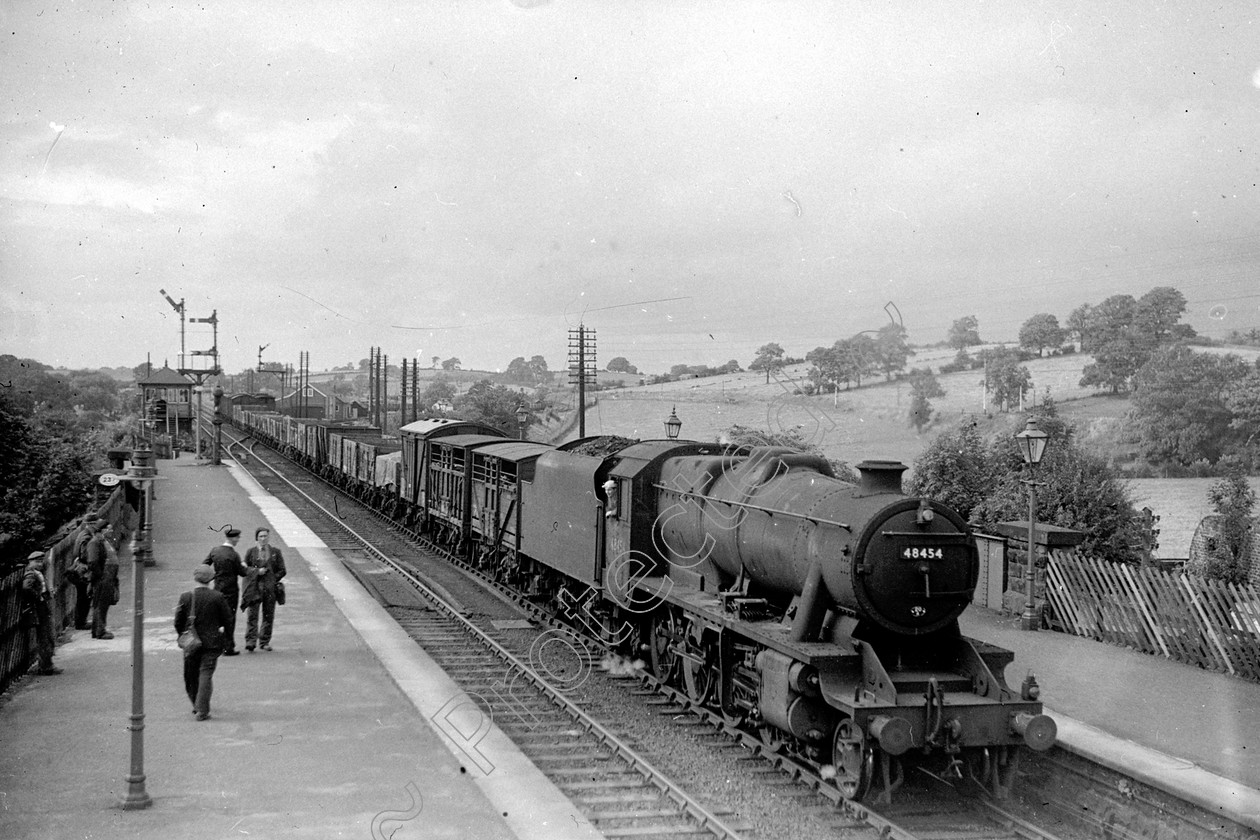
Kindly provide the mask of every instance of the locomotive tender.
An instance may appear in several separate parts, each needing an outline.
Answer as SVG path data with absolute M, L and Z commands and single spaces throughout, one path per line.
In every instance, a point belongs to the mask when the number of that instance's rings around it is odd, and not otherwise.
M 536 599 L 549 603 L 618 651 L 648 659 L 655 674 L 738 725 L 756 729 L 777 748 L 833 772 L 842 795 L 859 800 L 876 781 L 885 800 L 901 782 L 905 762 L 960 776 L 964 766 L 1001 796 L 1010 786 L 1021 748 L 1045 750 L 1055 743 L 1055 724 L 1043 711 L 1031 675 L 1015 690 L 1003 678 L 1013 653 L 960 635 L 957 619 L 970 601 L 979 574 L 975 542 L 966 523 L 946 505 L 902 494 L 899 462 L 863 461 L 856 484 L 837 478 L 826 460 L 777 447 L 737 448 L 699 442 L 589 438 L 557 447 L 503 438 L 497 430 L 463 421 L 427 420 L 402 427 L 402 460 L 384 494 L 379 483 L 389 470 L 377 469 L 373 497 L 396 517 Z M 237 410 L 236 422 L 267 441 L 315 441 L 312 433 L 280 435 L 278 415 Z M 298 456 L 323 469 L 315 443 Z

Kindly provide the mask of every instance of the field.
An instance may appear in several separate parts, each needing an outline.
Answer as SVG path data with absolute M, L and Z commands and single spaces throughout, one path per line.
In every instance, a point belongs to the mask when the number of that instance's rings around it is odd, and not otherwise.
M 1005 417 L 988 418 L 995 408 L 984 401 L 981 370 L 937 376 L 947 395 L 932 401 L 938 419 L 921 435 L 909 424 L 910 386 L 905 382 L 884 382 L 880 377 L 861 388 L 811 398 L 793 393 L 806 379 L 807 364 L 784 370 L 767 384 L 764 373 L 751 372 L 598 392 L 599 403 L 587 413 L 587 434 L 616 434 L 631 437 L 664 437 L 663 423 L 673 409 L 683 423 L 682 437 L 700 440 L 717 440 L 726 429 L 736 424 L 774 431 L 796 429 L 807 439 L 817 443 L 828 458 L 853 464 L 865 458 L 897 459 L 910 466 L 939 431 L 965 419 L 1004 424 Z M 1095 393 L 1077 386 L 1087 356 L 1061 356 L 1027 362 L 1039 400 L 1048 388 L 1057 401 L 1080 399 Z M 923 350 L 909 362 L 912 366 L 937 368 L 954 357 L 952 349 Z
M 895 459 L 911 466 L 936 435 L 960 422 L 975 421 L 984 433 L 1014 433 L 1022 425 L 1018 415 L 1002 415 L 983 402 L 981 370 L 937 376 L 947 395 L 932 401 L 937 418 L 921 435 L 908 422 L 910 391 L 908 383 L 876 381 L 859 389 L 814 398 L 793 393 L 798 384 L 806 382 L 806 364 L 783 371 L 767 385 L 764 373 L 753 372 L 597 392 L 598 403 L 587 412 L 587 435 L 613 434 L 636 438 L 664 438 L 664 421 L 674 409 L 683 423 L 682 437 L 697 440 L 716 440 L 735 423 L 763 430 L 798 429 L 806 439 L 817 443 L 828 458 L 853 464 L 866 458 Z M 1049 389 L 1063 418 L 1075 423 L 1081 440 L 1116 454 L 1123 449 L 1120 432 L 1130 401 L 1079 387 L 1078 382 L 1089 355 L 1067 355 L 1027 361 L 1038 401 Z M 1215 479 L 1139 479 L 1129 482 L 1136 506 L 1149 505 L 1161 518 L 1158 557 L 1186 558 L 1195 528 L 1202 517 L 1212 513 L 1206 491 Z M 953 350 L 923 350 L 909 362 L 912 367 L 931 366 L 933 370 L 953 358 Z M 1254 362 L 1258 350 L 1230 350 Z M 1260 493 L 1260 479 L 1252 479 L 1252 484 Z M 574 429 L 565 438 L 577 437 Z

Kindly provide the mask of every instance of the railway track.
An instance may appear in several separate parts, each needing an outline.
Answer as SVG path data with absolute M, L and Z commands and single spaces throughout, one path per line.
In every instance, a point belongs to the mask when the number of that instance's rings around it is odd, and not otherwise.
M 539 638 L 528 622 L 490 619 L 488 629 L 462 615 L 462 605 L 423 578 L 415 569 L 395 559 L 406 545 L 384 546 L 353 529 L 343 517 L 344 510 L 328 508 L 256 455 L 237 461 L 304 521 L 355 572 L 365 556 L 390 570 L 390 575 L 374 575 L 370 585 L 402 626 L 471 698 L 497 700 L 482 707 L 548 778 L 564 791 L 587 818 L 607 837 L 665 838 L 707 836 L 736 840 L 740 833 L 657 768 L 616 733 L 593 718 L 519 654 L 523 637 Z
M 403 627 L 472 696 L 485 700 L 499 726 L 608 837 L 775 836 L 732 816 L 735 808 L 708 807 L 635 751 L 632 736 L 598 720 L 580 707 L 588 699 L 565 685 L 566 675 L 549 672 L 551 682 L 534 667 L 539 641 L 569 633 L 549 613 L 467 567 L 463 571 L 503 601 L 550 629 L 541 632 L 518 619 L 462 618 L 458 599 L 442 597 L 440 582 L 434 591 L 410 568 L 390 558 L 417 554 L 418 535 L 403 530 L 384 516 L 302 473 L 302 477 L 264 485 L 294 509 L 352 569 L 380 563 L 392 574 L 357 574 Z M 890 837 L 911 840 L 966 838 L 1053 840 L 1058 837 L 1108 836 L 1097 827 L 1064 834 L 1065 816 L 1076 808 L 1074 801 L 1040 802 L 1029 811 L 1025 796 L 1001 805 L 977 795 L 973 784 L 959 780 L 932 780 L 899 792 L 893 807 L 869 807 L 844 800 L 835 786 L 811 768 L 777 752 L 776 746 L 736 727 L 682 693 L 641 672 L 600 677 L 619 684 L 618 691 L 638 698 L 665 725 L 704 743 L 717 754 L 732 751 L 783 798 L 795 802 L 824 828 L 818 837 Z M 568 644 L 570 668 L 587 674 L 598 673 L 594 643 Z M 379 521 L 373 546 L 344 523 L 370 514 Z M 329 495 L 332 511 L 297 488 L 298 483 Z M 270 455 L 289 470 L 299 469 L 277 454 Z M 807 831 L 790 835 L 803 840 L 814 835 Z

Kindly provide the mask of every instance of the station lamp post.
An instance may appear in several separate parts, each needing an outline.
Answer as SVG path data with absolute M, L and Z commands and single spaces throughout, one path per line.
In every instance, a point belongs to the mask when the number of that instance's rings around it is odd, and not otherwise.
M 131 732 L 130 755 L 130 772 L 125 778 L 127 789 L 119 804 L 123 810 L 137 810 L 151 807 L 152 800 L 145 787 L 144 756 L 144 647 L 143 642 L 145 603 L 145 567 L 155 564 L 152 555 L 152 518 L 153 482 L 160 478 L 156 473 L 154 454 L 147 441 L 141 440 L 132 455 L 131 464 L 126 475 L 109 474 L 102 476 L 101 483 L 107 486 L 123 481 L 133 482 L 141 494 L 139 533 L 133 557 L 132 675 L 132 704 L 127 729 Z
M 199 461 L 202 456 L 202 395 L 205 391 L 205 387 L 201 385 L 195 385 L 192 390 L 196 396 L 196 407 L 193 418 L 194 446 L 194 459 Z
M 212 393 L 214 404 L 214 415 L 212 422 L 214 429 L 214 433 L 212 465 L 221 465 L 221 428 L 223 421 L 221 410 L 221 403 L 224 392 L 222 387 L 216 384 Z
M 521 401 L 518 405 L 515 415 L 518 423 L 519 431 L 519 437 L 522 441 L 526 439 L 525 433 L 531 415 L 525 404 Z
M 1029 468 L 1029 477 L 1023 481 L 1028 487 L 1029 502 L 1026 574 L 1027 598 L 1020 625 L 1022 630 L 1038 630 L 1040 623 L 1036 610 L 1035 599 L 1035 588 L 1036 572 L 1035 559 L 1036 469 L 1044 454 L 1049 436 L 1044 430 L 1040 429 L 1035 418 L 1029 417 L 1024 430 L 1015 436 L 1023 459 Z
M 664 422 L 667 440 L 677 440 L 679 436 L 682 425 L 682 421 L 676 416 L 676 406 L 672 406 L 670 415 Z

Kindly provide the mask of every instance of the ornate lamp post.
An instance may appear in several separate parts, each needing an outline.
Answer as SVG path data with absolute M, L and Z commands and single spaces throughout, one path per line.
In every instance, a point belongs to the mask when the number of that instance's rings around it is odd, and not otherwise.
M 126 476 L 114 476 L 118 480 L 135 482 L 142 491 L 139 537 L 133 557 L 132 683 L 132 705 L 128 728 L 131 733 L 130 758 L 130 772 L 125 778 L 127 789 L 120 802 L 120 807 L 126 810 L 145 809 L 153 803 L 145 788 L 144 757 L 144 669 L 143 646 L 145 585 L 145 566 L 154 565 L 152 557 L 152 516 L 151 512 L 153 483 L 157 478 L 152 449 L 146 441 L 139 441 L 133 454 L 131 465 Z
M 221 403 L 224 392 L 221 386 L 216 385 L 212 392 L 214 403 L 214 416 L 212 422 L 214 426 L 214 434 L 212 464 L 217 465 L 221 465 L 221 428 L 223 421 L 221 410 Z
M 193 418 L 194 446 L 194 459 L 199 461 L 202 456 L 202 431 L 201 427 L 202 411 L 202 395 L 205 391 L 205 387 L 201 385 L 196 385 L 192 389 L 196 396 L 196 407 Z
M 1038 630 L 1040 623 L 1036 610 L 1034 596 L 1036 575 L 1034 558 L 1035 536 L 1036 490 L 1035 471 L 1044 454 L 1049 436 L 1045 431 L 1040 429 L 1035 418 L 1030 417 L 1026 424 L 1026 428 L 1015 436 L 1025 463 L 1029 466 L 1029 478 L 1023 481 L 1028 487 L 1029 503 L 1026 576 L 1027 597 L 1024 611 L 1021 617 L 1021 630 Z
M 519 404 L 515 414 L 518 423 L 519 431 L 519 439 L 525 440 L 525 434 L 527 426 L 531 416 L 529 411 L 523 402 Z
M 664 422 L 667 440 L 677 440 L 679 436 L 682 425 L 682 421 L 676 416 L 676 406 L 672 406 L 670 415 Z

